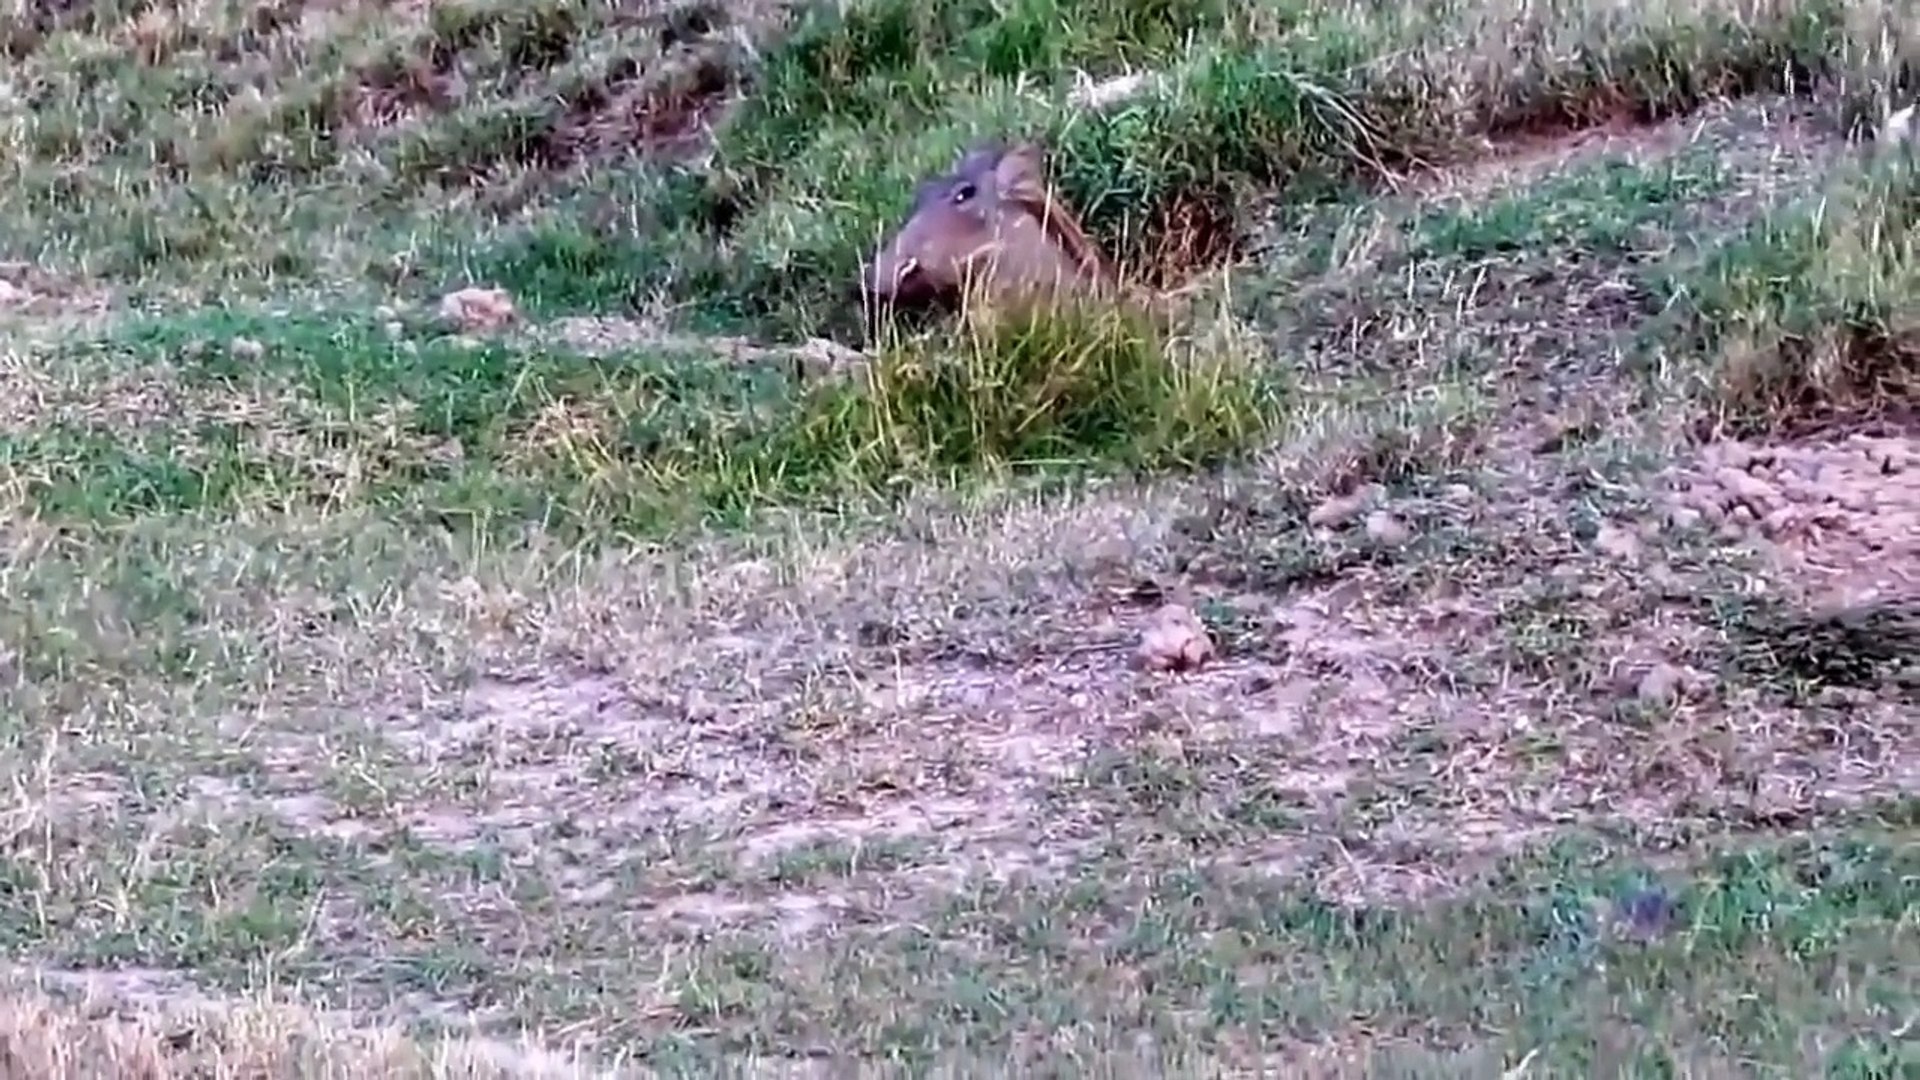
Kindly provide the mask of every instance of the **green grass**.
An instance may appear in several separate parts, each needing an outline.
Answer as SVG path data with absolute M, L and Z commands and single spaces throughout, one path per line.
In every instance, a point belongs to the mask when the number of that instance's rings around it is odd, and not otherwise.
M 128 423 L 123 415 L 66 418 L 0 437 L 0 475 L 25 511 L 54 520 L 112 525 L 152 514 L 226 517 L 252 510 L 285 512 L 313 506 L 370 505 L 422 521 L 514 530 L 529 520 L 578 538 L 607 529 L 618 535 L 647 534 L 782 503 L 830 508 L 863 501 L 877 508 L 918 484 L 955 481 L 982 470 L 1048 474 L 1091 468 L 1150 470 L 1215 465 L 1258 439 L 1278 413 L 1278 388 L 1235 353 L 1170 342 L 1149 321 L 1125 312 L 1071 312 L 999 323 L 977 334 L 958 357 L 928 339 L 902 342 L 865 371 L 796 388 L 792 371 L 770 363 L 735 364 L 644 347 L 591 355 L 565 348 L 465 341 L 424 324 L 325 313 L 294 317 L 211 312 L 132 323 L 112 338 L 61 357 L 75 396 L 87 396 L 92 372 L 120 367 L 157 372 L 189 406 Z
M 1755 224 L 1744 234 L 1662 284 L 1694 335 L 1691 343 L 1717 359 L 1707 379 L 1725 422 L 1739 430 L 1764 430 L 1837 414 L 1858 416 L 1906 409 L 1920 388 L 1920 357 L 1902 311 L 1920 283 L 1915 210 L 1920 207 L 1920 183 L 1907 156 L 1894 154 L 1846 171 L 1826 192 L 1785 214 Z
M 669 28 L 611 7 L 456 4 L 423 18 L 377 19 L 355 9 L 317 39 L 284 14 L 254 18 L 237 4 L 158 23 L 155 64 L 114 67 L 87 49 L 133 11 L 100 7 L 20 50 L 35 110 L 23 123 L 13 218 L 25 249 L 72 266 L 84 242 L 88 272 L 142 279 L 185 265 L 241 285 L 259 275 L 426 286 L 477 269 L 550 310 L 664 302 L 689 306 L 689 319 L 780 333 L 851 325 L 840 294 L 860 254 L 901 210 L 903 185 L 989 130 L 1021 129 L 1050 139 L 1061 187 L 1100 239 L 1147 272 L 1221 254 L 1230 243 L 1234 207 L 1279 185 L 1306 193 L 1369 179 L 1378 167 L 1457 155 L 1479 133 L 1574 122 L 1604 109 L 1665 116 L 1721 93 L 1870 75 L 1876 60 L 1841 6 L 1730 1 L 1628 14 L 1576 0 L 1513 6 L 1424 5 L 1394 15 L 1376 9 L 1036 0 L 1006 11 L 961 0 L 929 5 L 900 2 L 802 10 L 756 64 L 742 46 L 781 22 L 770 11 L 687 7 Z M 677 117 L 735 84 L 754 88 L 722 133 L 713 170 L 664 176 L 596 163 L 634 140 L 638 100 Z M 1109 72 L 1125 65 L 1164 69 L 1170 89 L 1097 115 L 1072 113 L 1016 89 L 1015 74 L 1048 71 L 1055 100 L 1070 69 Z M 1498 63 L 1481 64 L 1471 42 L 1499 39 Z M 499 237 L 490 226 L 518 208 L 529 215 Z M 443 85 L 456 70 L 465 98 Z
M 1142 0 L 636 6 L 460 0 L 431 7 L 223 3 L 173 10 L 114 2 L 0 18 L 14 88 L 1 179 L 0 405 L 0 881 L 28 902 L 0 911 L 0 1040 L 34 1076 L 277 1075 L 397 1076 L 533 1076 L 488 1037 L 684 1076 L 780 1068 L 1125 1074 L 1908 1076 L 1917 952 L 1911 603 L 1825 608 L 1829 579 L 1893 578 L 1910 551 L 1915 302 L 1912 165 L 1841 137 L 1907 93 L 1913 43 L 1898 5 L 1769 0 L 1384 5 Z M 864 331 L 850 275 L 922 178 L 986 136 L 1043 138 L 1058 191 L 1133 278 L 1196 290 L 1181 315 L 1117 306 Z M 1190 673 L 1143 671 L 1135 645 L 1164 602 L 1192 608 L 1218 654 Z M 456 333 L 433 307 L 465 282 L 505 287 L 523 318 L 509 331 Z M 1094 115 L 1062 105 L 1076 78 L 1150 69 L 1160 87 Z M 822 378 L 814 335 L 871 349 Z M 1698 447 L 1734 432 L 1781 445 Z
M 1573 247 L 1585 252 L 1627 253 L 1644 250 L 1646 233 L 1670 221 L 1677 211 L 1694 202 L 1718 194 L 1727 182 L 1717 161 L 1671 159 L 1651 166 L 1614 159 L 1603 160 L 1590 170 L 1556 179 L 1462 209 L 1435 208 L 1417 227 L 1410 257 L 1472 259 L 1550 247 Z

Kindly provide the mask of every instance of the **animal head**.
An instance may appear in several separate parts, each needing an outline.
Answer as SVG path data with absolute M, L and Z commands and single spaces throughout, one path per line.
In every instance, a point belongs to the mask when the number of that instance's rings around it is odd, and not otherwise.
M 1009 147 L 989 142 L 967 152 L 952 171 L 919 184 L 907 221 L 874 254 L 862 274 L 862 287 L 872 299 L 904 307 L 951 300 L 976 290 L 994 299 L 1088 289 L 1107 280 L 1106 265 L 1069 211 L 1051 197 L 1046 184 L 1040 147 L 1030 142 Z

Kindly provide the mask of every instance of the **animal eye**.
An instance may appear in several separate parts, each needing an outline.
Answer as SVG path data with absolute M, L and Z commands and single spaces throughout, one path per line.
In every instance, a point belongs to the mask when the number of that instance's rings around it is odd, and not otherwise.
M 971 182 L 962 182 L 952 190 L 951 199 L 956 204 L 962 204 L 974 198 L 977 193 L 976 186 Z

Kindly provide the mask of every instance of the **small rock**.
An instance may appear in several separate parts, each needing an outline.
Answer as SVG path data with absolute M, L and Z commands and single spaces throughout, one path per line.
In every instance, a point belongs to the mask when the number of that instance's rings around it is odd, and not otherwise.
M 1661 663 L 1652 666 L 1641 676 L 1636 687 L 1636 695 L 1641 701 L 1649 704 L 1664 705 L 1670 704 L 1678 698 L 1685 684 L 1685 673 L 1673 665 Z
M 1101 81 L 1094 81 L 1083 72 L 1076 72 L 1075 86 L 1069 93 L 1068 100 L 1071 105 L 1077 108 L 1103 109 L 1107 106 L 1135 95 L 1154 81 L 1156 77 L 1148 72 L 1137 72 L 1120 75 Z
M 864 369 L 870 358 L 866 354 L 828 339 L 812 338 L 792 351 L 802 378 L 809 380 L 847 377 Z
M 1612 558 L 1627 562 L 1638 562 L 1642 549 L 1641 541 L 1633 532 L 1610 523 L 1604 523 L 1599 526 L 1595 539 L 1595 545 L 1598 550 Z
M 247 337 L 235 337 L 229 344 L 229 352 L 235 358 L 247 361 L 257 361 L 264 355 L 265 347 L 261 342 Z
M 1367 516 L 1364 526 L 1367 536 L 1378 543 L 1391 546 L 1396 546 L 1406 543 L 1412 536 L 1411 529 L 1399 518 L 1387 510 L 1377 510 Z
M 1161 607 L 1141 634 L 1141 639 L 1136 651 L 1136 657 L 1141 666 L 1150 671 L 1184 671 L 1198 668 L 1214 656 L 1214 644 L 1204 626 L 1191 610 L 1179 604 L 1169 604 Z
M 1799 508 L 1790 505 L 1781 507 L 1763 518 L 1760 524 L 1763 534 L 1769 538 L 1778 538 L 1790 535 L 1797 530 L 1804 515 Z
M 516 321 L 519 315 L 510 296 L 504 289 L 467 287 L 448 294 L 441 299 L 440 317 L 464 333 L 487 332 L 497 330 Z
M 683 696 L 681 711 L 683 719 L 690 723 L 702 723 L 712 720 L 719 711 L 699 688 L 692 688 Z
M 398 340 L 403 336 L 405 329 L 404 324 L 397 320 L 388 320 L 383 325 L 383 332 L 389 340 Z
M 1674 506 L 1669 509 L 1667 516 L 1669 525 L 1676 529 L 1691 529 L 1696 527 L 1700 524 L 1702 517 L 1701 512 L 1690 507 L 1684 506 Z
M 1655 588 L 1672 592 L 1682 591 L 1685 587 L 1680 577 L 1670 565 L 1664 562 L 1657 561 L 1645 568 L 1645 580 Z
M 1681 668 L 1681 688 L 1685 697 L 1692 700 L 1707 700 L 1713 698 L 1717 691 L 1717 680 L 1714 675 L 1690 668 Z
M 30 299 L 30 293 L 20 286 L 10 281 L 0 279 L 0 306 L 12 306 L 22 303 Z
M 1359 516 L 1372 501 L 1373 493 L 1370 488 L 1363 488 L 1348 495 L 1329 498 L 1310 511 L 1307 518 L 1309 526 L 1317 528 L 1339 528 L 1349 523 Z
M 1775 486 L 1741 469 L 1722 467 L 1714 477 L 1731 497 L 1750 506 L 1756 513 L 1764 514 L 1777 507 L 1781 499 L 1779 491 Z
M 1908 105 L 1889 114 L 1883 121 L 1877 133 L 1878 142 L 1884 147 L 1897 147 L 1912 141 L 1916 108 L 1912 105 Z

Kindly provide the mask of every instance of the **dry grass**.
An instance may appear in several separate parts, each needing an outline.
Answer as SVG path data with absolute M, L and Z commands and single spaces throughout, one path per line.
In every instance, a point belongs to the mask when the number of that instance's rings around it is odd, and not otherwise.
M 0 1071 L 41 1076 L 456 1076 L 1029 1071 L 1370 1075 L 1911 1072 L 1916 990 L 1915 518 L 1910 171 L 1841 137 L 1865 102 L 1902 95 L 1904 8 L 1731 0 L 1323 8 L 1034 0 L 1004 10 L 877 0 L 814 14 L 551 4 L 107 6 L 18 16 L 8 25 L 18 95 L 0 211 L 30 268 L 7 268 L 0 416 L 0 885 L 0 936 L 20 976 L 0 1017 Z M 1162 341 L 1125 322 L 1004 324 L 997 340 L 933 330 L 873 359 L 865 377 L 797 390 L 784 367 L 911 175 L 974 135 L 1023 126 L 1050 134 L 1066 193 L 1130 261 L 1222 266 L 1219 317 Z M 527 315 L 511 333 L 450 335 L 429 301 L 468 274 L 509 286 Z M 1138 634 L 1169 600 L 1196 612 L 1218 652 L 1195 672 L 1142 671 Z M 1171 89 L 1089 118 L 1056 107 L 1075 67 L 1102 73 L 1154 66 Z M 715 325 L 793 345 L 688 350 Z M 712 145 L 677 137 L 727 115 Z
M 473 1039 L 414 1041 L 398 1030 L 360 1028 L 298 1008 L 265 1003 L 129 1001 L 117 993 L 48 995 L 37 990 L 18 988 L 0 1004 L 0 1068 L 6 1075 L 49 1079 L 122 1077 L 149 1080 L 187 1076 L 222 1080 L 266 1076 L 447 1080 L 573 1080 L 629 1074 L 596 1068 L 538 1046 Z

